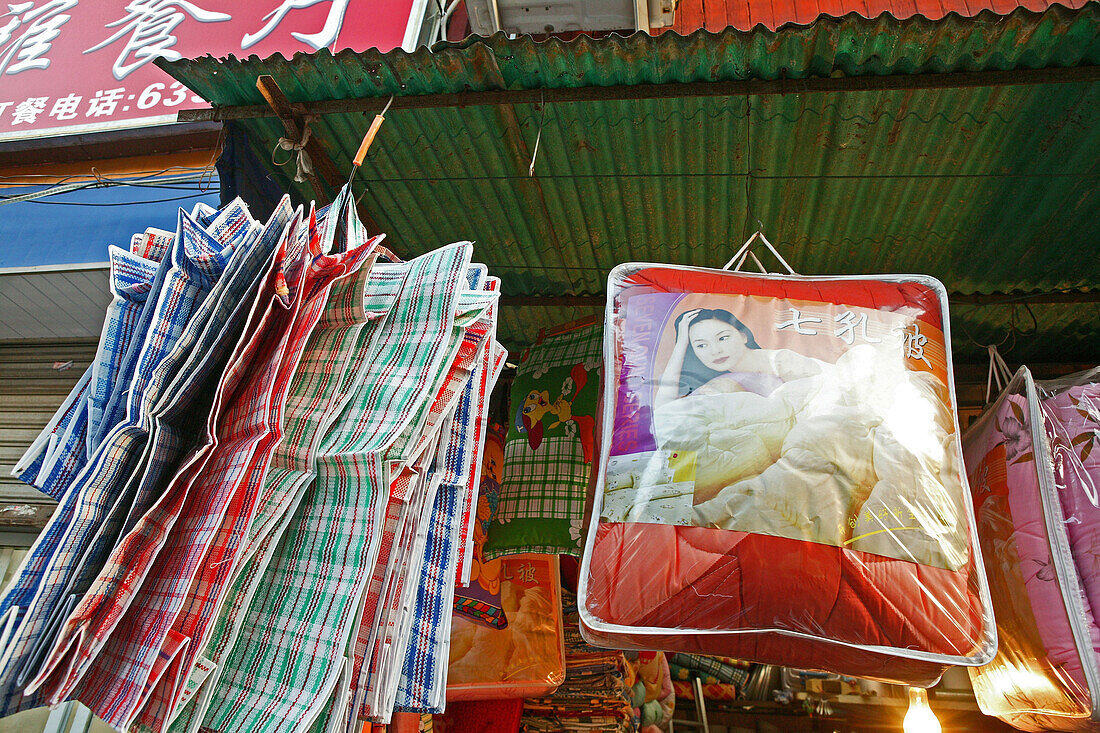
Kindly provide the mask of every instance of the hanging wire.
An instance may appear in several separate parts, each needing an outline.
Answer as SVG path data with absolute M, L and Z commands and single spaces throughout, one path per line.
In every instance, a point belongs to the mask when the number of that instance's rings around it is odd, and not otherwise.
M 77 206 L 108 205 L 85 202 L 51 202 L 39 200 L 54 196 L 94 188 L 123 186 L 141 188 L 152 188 L 170 190 L 190 190 L 184 184 L 200 181 L 206 169 L 174 166 L 156 171 L 142 172 L 139 178 L 114 178 L 94 169 L 90 172 L 91 180 L 77 181 L 72 180 L 89 174 L 68 176 L 60 181 L 72 181 L 59 183 L 38 191 L 14 195 L 0 194 L 0 206 L 23 202 L 30 202 Z M 146 203 L 156 203 L 167 199 L 129 202 L 133 204 Z M 179 174 L 168 176 L 164 175 L 178 170 Z M 190 189 L 202 192 L 198 187 Z
M 743 228 L 743 234 L 747 236 L 751 221 L 757 221 L 758 230 L 762 231 L 764 226 L 753 210 L 752 201 L 754 171 L 752 155 L 752 114 L 751 95 L 746 95 L 746 114 L 745 119 L 746 131 L 745 135 L 746 145 L 745 159 L 746 163 L 746 174 L 744 178 L 744 186 L 746 205 L 746 218 Z
M 202 175 L 199 180 L 199 190 L 205 193 L 209 190 L 210 186 L 213 181 L 216 168 L 216 164 L 226 140 L 227 132 L 227 125 L 223 124 L 220 129 L 218 137 L 210 158 Z
M 746 239 L 751 241 L 747 234 L 750 228 L 751 222 L 755 221 L 757 225 L 756 234 L 762 234 L 764 227 L 763 223 L 756 215 L 753 208 L 752 201 L 754 172 L 752 156 L 752 123 L 751 118 L 752 114 L 751 95 L 746 95 L 745 132 L 745 151 L 746 173 L 744 177 L 744 189 L 746 213 L 742 231 Z M 784 266 L 790 271 L 789 267 L 768 242 L 768 247 Z M 766 268 L 753 256 L 762 272 L 767 272 Z M 744 261 L 742 257 L 742 262 L 737 265 L 738 270 Z
M 161 203 L 199 198 L 209 194 L 202 192 L 197 192 L 190 194 L 167 198 L 147 200 L 112 202 L 77 202 L 53 201 L 34 199 L 29 199 L 24 202 L 28 203 L 42 205 L 97 207 L 107 207 L 130 206 L 149 204 Z
M 1007 353 L 1011 353 L 1016 344 L 1018 331 L 1015 325 L 1015 318 L 1013 315 L 1010 319 L 1009 326 L 1001 340 L 994 343 L 982 342 L 974 338 L 964 322 L 960 321 L 956 322 L 952 318 L 952 327 L 958 326 L 958 327 L 969 342 L 980 350 L 985 351 L 993 349 Z M 973 309 L 975 306 L 969 306 Z
M 540 90 L 540 107 L 539 105 L 540 114 L 538 130 L 532 153 L 529 169 L 529 177 L 533 177 L 536 159 L 542 134 L 545 117 L 545 106 L 544 92 Z
M 148 179 L 155 179 L 173 171 L 184 173 L 199 172 L 205 169 L 185 166 L 172 166 L 161 169 L 137 171 L 125 174 L 130 178 L 115 177 L 105 174 L 99 173 L 99 179 L 112 185 L 142 185 L 141 181 Z M 86 178 L 90 176 L 95 177 L 94 173 L 90 172 L 86 174 L 72 174 L 59 178 L 49 174 L 34 174 L 0 175 L 0 182 L 12 179 L 19 181 L 32 178 L 46 178 L 51 180 L 53 186 L 60 186 L 75 179 Z M 36 185 L 29 183 L 14 183 L 6 185 L 16 186 L 23 185 Z M 91 181 L 83 181 L 79 183 L 91 184 Z
M 1021 330 L 1021 335 L 1031 335 L 1037 333 L 1039 330 L 1039 325 L 1034 312 L 1031 307 L 1031 304 L 1025 301 L 1021 303 L 1032 320 L 1032 326 L 1031 330 L 1025 332 Z

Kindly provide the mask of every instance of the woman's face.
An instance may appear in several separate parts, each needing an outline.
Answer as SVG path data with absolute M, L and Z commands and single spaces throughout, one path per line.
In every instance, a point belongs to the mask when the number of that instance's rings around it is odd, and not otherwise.
M 737 329 L 723 321 L 712 318 L 691 324 L 689 331 L 690 344 L 695 354 L 706 367 L 716 371 L 731 371 L 743 355 L 747 347 L 745 339 Z

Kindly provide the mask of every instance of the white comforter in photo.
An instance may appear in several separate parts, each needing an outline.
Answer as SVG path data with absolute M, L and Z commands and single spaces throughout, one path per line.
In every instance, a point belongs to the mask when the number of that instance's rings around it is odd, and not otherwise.
M 956 570 L 967 561 L 967 546 L 953 422 L 932 374 L 907 370 L 899 357 L 886 359 L 871 346 L 858 346 L 845 353 L 835 365 L 821 362 L 819 373 L 788 380 L 768 396 L 708 387 L 659 407 L 654 411 L 654 429 L 659 449 L 696 451 L 694 524 L 825 543 Z

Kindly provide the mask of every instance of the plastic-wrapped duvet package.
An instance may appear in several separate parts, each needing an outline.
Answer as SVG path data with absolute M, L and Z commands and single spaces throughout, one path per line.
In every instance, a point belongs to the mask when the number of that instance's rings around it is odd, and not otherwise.
M 1097 448 L 1100 441 L 1100 367 L 1054 380 L 1036 382 L 1046 427 L 1051 441 L 1055 477 L 1071 550 L 1088 604 L 1094 610 L 1100 608 L 1100 452 Z
M 1077 414 L 1073 400 L 1090 402 L 1077 386 L 1049 392 L 1043 404 L 1030 372 L 1022 367 L 990 408 L 966 431 L 963 440 L 965 462 L 973 491 L 978 533 L 987 570 L 998 631 L 999 650 L 990 664 L 970 670 L 975 695 L 982 711 L 1023 730 L 1099 730 L 1100 670 L 1093 640 L 1100 637 L 1074 561 L 1070 532 L 1086 523 L 1082 519 L 1067 523 L 1062 502 L 1070 504 L 1070 517 L 1085 514 L 1081 500 L 1097 512 L 1082 485 L 1073 486 L 1075 477 L 1084 477 L 1084 486 L 1092 486 L 1081 457 L 1083 441 L 1074 446 L 1074 437 L 1057 418 L 1066 404 L 1071 405 L 1070 423 L 1087 419 L 1087 407 Z M 1094 574 L 1095 560 L 1081 566 L 1082 575 Z
M 499 595 L 508 621 L 506 628 L 499 629 L 473 620 L 456 612 L 452 620 L 450 655 L 447 677 L 447 700 L 477 700 L 518 698 L 550 694 L 561 684 L 565 676 L 564 635 L 558 558 L 552 555 L 524 554 L 509 556 L 502 560 L 503 569 Z
M 984 570 L 974 539 L 972 506 L 962 466 L 952 380 L 945 291 L 939 282 L 923 276 L 827 277 L 756 275 L 688 267 L 631 263 L 617 266 L 609 276 L 600 475 L 584 554 L 579 601 L 586 637 L 600 645 L 721 654 L 745 659 L 924 686 L 933 684 L 947 666 L 986 664 L 997 646 Z
M 511 418 L 505 443 L 499 505 L 482 550 L 487 560 L 518 553 L 549 553 L 579 556 L 586 494 L 595 452 L 594 436 L 601 364 L 601 333 L 598 325 L 579 325 L 566 324 L 536 343 L 523 354 L 511 388 Z

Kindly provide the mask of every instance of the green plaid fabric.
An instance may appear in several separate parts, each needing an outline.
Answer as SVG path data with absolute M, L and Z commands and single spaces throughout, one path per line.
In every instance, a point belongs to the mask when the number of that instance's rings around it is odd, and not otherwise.
M 215 731 L 264 730 L 273 725 L 286 724 L 295 729 L 310 725 L 321 714 L 343 674 L 348 644 L 377 546 L 375 530 L 380 495 L 389 484 L 381 456 L 418 412 L 440 367 L 457 306 L 457 284 L 470 262 L 469 244 L 448 246 L 413 261 L 397 304 L 387 318 L 380 347 L 366 362 L 366 373 L 360 389 L 322 442 L 318 460 L 318 477 L 300 505 L 264 573 L 212 697 L 202 725 Z
M 516 465 L 522 462 L 523 480 L 527 486 L 538 488 L 527 491 L 525 496 L 504 498 L 503 494 L 508 488 L 503 489 L 501 503 L 506 517 L 498 521 L 507 522 L 514 518 L 573 519 L 583 512 L 584 492 L 588 477 L 588 468 L 585 464 L 581 445 L 575 436 L 546 437 L 537 451 L 531 451 L 525 439 L 512 441 L 506 446 L 503 485 L 509 487 L 509 478 L 510 460 Z M 583 481 L 585 485 L 578 485 L 578 479 Z
M 326 430 L 335 422 L 365 376 L 364 365 L 378 341 L 385 318 L 398 299 L 409 265 L 376 262 L 371 269 L 362 268 L 333 285 L 324 311 L 307 344 L 295 371 L 284 415 L 284 439 L 276 449 L 264 481 L 244 553 L 216 619 L 211 625 L 196 670 L 188 681 L 186 695 L 169 729 L 173 733 L 197 730 L 213 697 L 213 692 L 245 618 L 245 613 L 257 590 L 278 543 L 301 500 L 314 481 L 317 449 Z M 367 237 L 353 221 L 348 234 L 351 242 L 361 241 Z M 212 667 L 214 671 L 207 675 L 203 669 Z
M 594 437 L 602 348 L 602 327 L 594 326 L 576 329 L 548 338 L 527 350 L 511 388 L 510 423 L 506 442 L 499 508 L 483 548 L 485 559 L 526 552 L 579 555 L 582 517 L 594 450 Z

